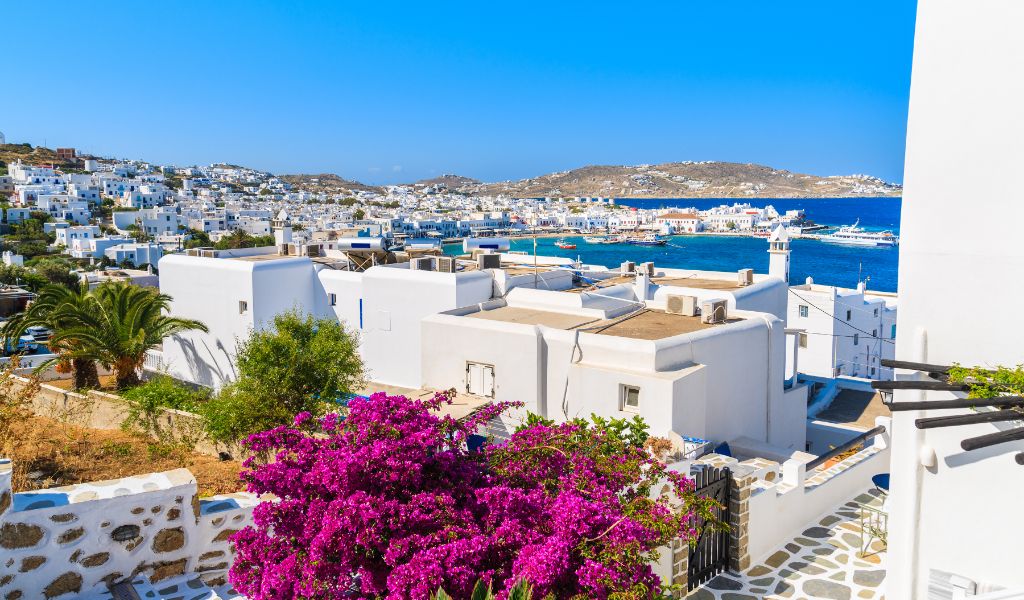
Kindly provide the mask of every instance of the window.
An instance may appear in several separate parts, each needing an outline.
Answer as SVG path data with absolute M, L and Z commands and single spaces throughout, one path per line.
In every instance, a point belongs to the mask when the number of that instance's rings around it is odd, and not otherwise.
M 336 306 L 337 297 L 335 293 L 329 293 L 329 300 L 330 306 Z
M 239 310 L 239 314 L 244 314 L 246 313 L 248 309 L 248 305 L 247 301 L 242 300 L 244 301 L 239 301 L 238 306 Z
M 870 375 L 873 377 L 874 376 L 876 372 L 876 368 L 875 367 L 871 367 L 870 371 Z
M 799 305 L 799 316 L 803 318 L 804 318 L 808 317 L 809 313 L 809 307 L 806 305 Z
M 894 323 L 891 327 L 891 339 L 895 339 L 896 335 L 896 326 Z
M 849 321 L 850 321 L 852 316 L 852 312 L 851 310 L 847 310 L 846 313 L 846 320 Z
M 854 334 L 853 339 L 853 345 L 857 346 L 858 344 L 859 346 L 859 334 Z
M 799 348 L 807 348 L 808 338 L 807 333 L 799 333 L 798 336 Z
M 639 398 L 640 388 L 635 386 L 623 385 L 620 388 L 620 410 L 630 412 L 639 412 Z
M 877 338 L 877 329 L 873 329 L 872 332 L 872 336 L 873 338 Z
M 879 312 L 878 308 L 875 308 L 873 313 L 875 317 L 877 317 L 879 313 Z

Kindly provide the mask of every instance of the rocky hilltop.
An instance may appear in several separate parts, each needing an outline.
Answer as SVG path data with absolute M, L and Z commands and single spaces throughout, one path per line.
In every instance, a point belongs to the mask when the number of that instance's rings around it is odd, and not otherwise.
M 900 196 L 903 187 L 868 175 L 818 176 L 790 172 L 760 165 L 722 162 L 677 162 L 654 165 L 622 166 L 589 166 L 528 179 L 493 183 L 466 184 L 458 187 L 456 191 L 478 195 L 505 195 L 528 197 L 554 197 L 577 196 L 671 198 L 789 197 Z
M 419 190 L 446 191 L 470 195 L 503 195 L 517 197 L 568 197 L 705 198 L 899 196 L 903 186 L 867 175 L 819 176 L 791 172 L 761 165 L 707 161 L 628 166 L 588 166 L 527 179 L 488 183 L 457 175 L 448 174 L 404 185 Z M 285 175 L 281 178 L 303 189 L 314 191 L 383 191 L 385 186 L 372 186 L 344 179 L 336 175 L 323 174 L 319 175 Z

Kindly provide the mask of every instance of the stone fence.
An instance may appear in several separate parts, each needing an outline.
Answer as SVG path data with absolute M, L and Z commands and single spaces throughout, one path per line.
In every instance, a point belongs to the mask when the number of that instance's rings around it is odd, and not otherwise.
M 30 400 L 30 409 L 35 414 L 78 426 L 104 430 L 119 430 L 131 410 L 128 401 L 118 395 L 92 390 L 82 393 L 70 391 L 42 382 Z M 216 457 L 224 450 L 233 455 L 238 449 L 213 442 L 204 436 L 201 417 L 192 413 L 165 408 L 160 408 L 153 421 L 155 439 L 182 443 L 197 452 Z M 8 375 L 11 379 L 12 393 L 17 393 L 31 385 L 30 379 L 17 375 Z
M 12 463 L 0 458 L 0 595 L 6 600 L 62 597 L 104 591 L 109 585 L 141 576 L 154 583 L 185 575 L 196 575 L 209 585 L 223 585 L 233 557 L 228 538 L 233 532 L 252 523 L 252 509 L 260 501 L 252 494 L 240 493 L 199 499 L 195 479 L 186 469 L 14 494 L 11 490 Z

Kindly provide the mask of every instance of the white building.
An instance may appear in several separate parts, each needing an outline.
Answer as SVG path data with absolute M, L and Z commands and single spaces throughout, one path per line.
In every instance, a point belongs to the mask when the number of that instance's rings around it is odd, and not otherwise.
M 275 247 L 166 256 L 161 263 L 160 288 L 173 298 L 172 314 L 206 322 L 210 333 L 191 332 L 165 340 L 161 359 L 174 377 L 217 387 L 234 377 L 233 357 L 236 343 L 251 329 L 266 326 L 275 314 L 294 308 L 338 319 L 360 336 L 360 350 L 372 382 L 412 389 L 456 389 L 481 397 L 525 402 L 527 409 L 557 419 L 590 414 L 642 414 L 656 431 L 709 437 L 722 441 L 746 438 L 792 451 L 805 449 L 806 389 L 784 384 L 786 284 L 779 278 L 649 267 L 627 265 L 619 270 L 573 264 L 565 259 L 545 257 L 535 270 L 530 257 L 502 253 L 500 268 L 481 269 L 477 261 L 427 258 L 430 269 L 412 268 L 412 262 L 378 265 L 361 272 L 348 270 L 348 261 L 332 247 L 340 242 L 318 245 L 312 260 L 300 246 L 298 255 L 280 256 Z M 712 312 L 726 321 L 706 324 L 697 316 L 685 316 L 685 295 L 697 306 L 706 301 L 719 301 Z M 758 417 L 735 418 L 745 411 Z
M 99 226 L 93 225 L 81 225 L 77 226 L 68 226 L 55 228 L 55 244 L 59 246 L 71 246 L 75 240 L 87 240 L 97 238 L 101 235 Z
M 798 347 L 797 370 L 801 373 L 824 378 L 832 378 L 844 376 L 875 379 L 892 379 L 893 370 L 881 365 L 882 360 L 895 358 L 895 344 L 897 307 L 895 294 L 867 291 L 863 283 L 856 290 L 815 284 L 809 278 L 806 284 L 791 287 L 787 320 L 788 327 L 800 331 L 796 337 Z
M 1020 333 L 1024 330 L 1024 312 L 1018 309 L 1024 286 L 1017 274 L 1024 272 L 1024 245 L 1019 243 L 1024 204 L 1012 199 L 1013 183 L 1000 175 L 1016 173 L 1024 157 L 1024 121 L 1019 110 L 1024 101 L 1021 68 L 1024 63 L 1024 40 L 1012 26 L 1024 21 L 1024 4 L 1014 0 L 967 2 L 922 0 L 918 6 L 909 114 L 899 262 L 900 324 L 897 332 L 896 357 L 901 360 L 942 365 L 1013 366 L 1024 362 Z M 1008 587 L 998 598 L 1020 598 L 1024 593 L 1024 522 L 1016 518 L 1016 508 L 1024 493 L 1023 441 L 1011 441 L 968 452 L 961 445 L 963 440 L 1015 428 L 1020 422 L 983 423 L 953 427 L 918 429 L 914 422 L 919 418 L 973 413 L 969 410 L 931 410 L 894 412 L 892 483 L 889 513 L 887 597 L 911 600 L 957 596 L 952 588 L 959 587 L 967 596 Z M 953 397 L 949 392 L 896 391 L 894 402 L 933 401 Z M 969 198 L 970 213 L 981 226 L 964 222 L 964 198 Z M 922 377 L 900 370 L 899 379 Z M 957 281 L 958 274 L 970 274 L 966 280 Z M 951 585 L 949 573 L 959 577 Z
M 103 250 L 103 255 L 117 264 L 121 264 L 127 261 L 136 266 L 148 265 L 157 266 L 162 256 L 162 246 L 156 243 L 136 243 L 123 243 L 108 247 Z

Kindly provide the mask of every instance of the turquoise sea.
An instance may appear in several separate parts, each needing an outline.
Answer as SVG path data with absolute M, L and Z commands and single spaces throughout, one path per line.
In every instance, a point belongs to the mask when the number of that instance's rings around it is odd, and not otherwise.
M 767 240 L 758 238 L 689 235 L 669 237 L 669 245 L 658 247 L 587 244 L 580 236 L 565 236 L 566 240 L 577 243 L 577 250 L 562 250 L 554 245 L 556 238 L 538 238 L 538 254 L 579 258 L 585 263 L 615 266 L 626 260 L 649 261 L 668 267 L 731 271 L 749 267 L 760 273 L 768 272 Z M 858 280 L 868 278 L 868 289 L 897 292 L 898 248 L 878 248 L 843 246 L 811 240 L 795 239 L 791 245 L 791 281 L 798 284 L 810 275 L 818 283 L 855 288 Z M 804 209 L 809 219 L 821 224 L 835 226 L 848 225 L 860 218 L 860 225 L 869 230 L 891 230 L 898 234 L 901 198 L 843 198 L 839 199 L 751 199 L 750 203 L 756 206 L 772 205 L 780 212 L 792 209 Z M 622 205 L 644 208 L 675 207 L 694 207 L 701 210 L 738 201 L 734 199 L 695 199 L 691 200 L 624 199 L 616 201 Z M 533 238 L 512 240 L 512 250 L 533 252 Z M 459 254 L 461 245 L 446 246 L 446 253 Z

